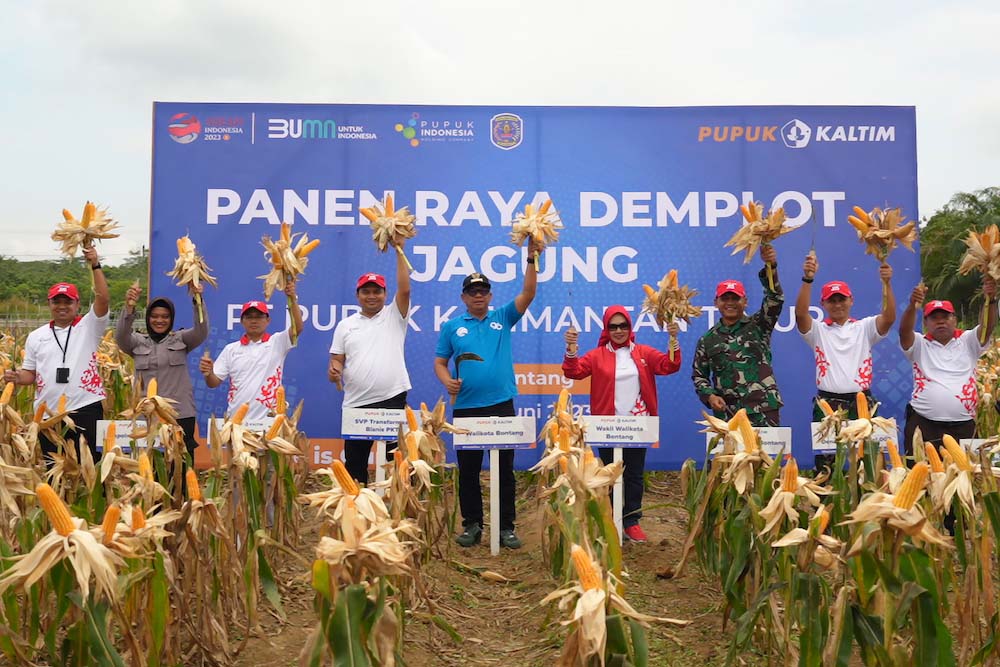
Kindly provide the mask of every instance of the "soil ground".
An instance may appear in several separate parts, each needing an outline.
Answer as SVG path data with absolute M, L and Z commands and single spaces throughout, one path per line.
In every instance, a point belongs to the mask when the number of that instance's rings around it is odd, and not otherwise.
M 518 532 L 525 546 L 519 551 L 502 550 L 498 557 L 490 557 L 487 534 L 483 545 L 465 549 L 453 546 L 449 562 L 439 558 L 425 565 L 423 576 L 436 612 L 452 623 L 463 639 L 458 642 L 430 622 L 423 608 L 409 619 L 404 636 L 404 656 L 408 667 L 443 667 L 504 665 L 508 667 L 552 666 L 560 651 L 562 635 L 550 608 L 538 605 L 542 598 L 557 587 L 543 564 L 539 535 L 541 511 L 532 489 L 525 490 L 523 480 L 519 480 Z M 693 621 L 686 627 L 654 626 L 649 632 L 651 666 L 722 665 L 729 637 L 722 627 L 722 597 L 715 582 L 703 579 L 697 567 L 689 565 L 680 579 L 657 579 L 655 572 L 678 562 L 686 533 L 687 516 L 680 497 L 678 473 L 649 474 L 642 525 L 650 538 L 647 544 L 625 543 L 624 558 L 630 579 L 624 596 L 639 612 Z M 281 623 L 266 613 L 265 636 L 251 638 L 236 664 L 242 667 L 298 665 L 298 657 L 314 624 L 313 596 L 299 564 L 287 563 L 282 573 L 287 585 L 283 592 L 288 623 Z M 509 583 L 492 583 L 475 573 L 485 568 L 513 580 Z M 316 531 L 310 530 L 304 537 L 303 555 L 310 557 Z

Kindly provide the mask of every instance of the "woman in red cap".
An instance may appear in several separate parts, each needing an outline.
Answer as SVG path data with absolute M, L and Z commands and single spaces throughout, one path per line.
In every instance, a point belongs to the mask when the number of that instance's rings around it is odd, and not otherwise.
M 565 377 L 576 380 L 591 377 L 591 413 L 598 415 L 658 415 L 655 376 L 672 374 L 680 368 L 681 358 L 680 348 L 675 351 L 673 361 L 669 355 L 650 346 L 636 343 L 630 315 L 622 305 L 613 305 L 604 312 L 603 327 L 597 346 L 580 357 L 576 356 L 578 333 L 572 329 L 566 331 L 564 337 L 567 347 L 562 367 Z M 624 489 L 623 530 L 626 538 L 635 542 L 646 542 L 647 537 L 639 524 L 644 486 L 643 474 L 646 448 L 626 448 L 623 452 L 624 471 L 623 475 Z M 600 455 L 605 464 L 612 463 L 613 448 L 599 448 Z M 680 329 L 675 322 L 668 325 L 667 330 L 674 337 Z

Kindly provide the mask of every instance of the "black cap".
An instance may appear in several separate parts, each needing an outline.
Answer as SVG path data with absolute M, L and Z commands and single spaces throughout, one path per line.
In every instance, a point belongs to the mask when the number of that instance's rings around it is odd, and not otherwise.
M 487 277 L 480 273 L 472 273 L 463 280 L 462 291 L 465 292 L 474 287 L 482 287 L 488 290 L 491 289 L 491 284 Z

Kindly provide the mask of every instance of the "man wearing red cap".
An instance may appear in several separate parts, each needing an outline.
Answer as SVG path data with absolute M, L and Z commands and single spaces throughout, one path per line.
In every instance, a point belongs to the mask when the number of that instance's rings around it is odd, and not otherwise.
M 813 420 L 818 422 L 824 416 L 816 401 L 825 398 L 833 409 L 846 409 L 851 419 L 856 419 L 856 396 L 859 391 L 867 395 L 870 403 L 875 404 L 870 391 L 873 373 L 871 347 L 885 338 L 895 320 L 896 302 L 890 285 L 881 311 L 878 315 L 856 320 L 851 317 L 853 297 L 849 284 L 842 281 L 831 281 L 823 285 L 821 292 L 821 305 L 827 317 L 815 322 L 809 312 L 812 284 L 818 271 L 818 262 L 814 253 L 809 253 L 804 261 L 802 284 L 795 303 L 795 317 L 797 329 L 814 352 L 816 369 L 817 398 L 814 402 Z M 889 286 L 893 271 L 888 264 L 882 264 L 879 270 L 880 279 Z M 817 466 L 832 464 L 833 457 L 817 457 Z
M 378 273 L 364 273 L 357 279 L 356 294 L 361 311 L 340 321 L 335 328 L 330 353 L 328 379 L 344 391 L 343 408 L 369 408 L 402 409 L 406 406 L 407 391 L 411 388 L 404 356 L 404 344 L 407 331 L 411 289 L 408 268 L 402 253 L 396 253 L 396 290 L 393 305 L 387 306 L 386 278 Z M 344 444 L 345 466 L 353 478 L 362 484 L 367 484 L 369 458 L 373 440 L 346 440 Z M 386 445 L 390 452 L 396 445 L 391 442 Z
M 67 432 L 66 439 L 73 442 L 79 453 L 79 437 L 84 438 L 94 459 L 96 459 L 96 422 L 103 417 L 104 388 L 97 367 L 97 349 L 108 325 L 109 295 L 107 283 L 95 247 L 85 248 L 82 254 L 93 270 L 95 298 L 89 311 L 83 316 L 79 315 L 79 294 L 76 286 L 69 283 L 57 283 L 48 290 L 48 301 L 52 318 L 49 323 L 30 332 L 26 340 L 23 368 L 4 372 L 4 380 L 22 385 L 35 384 L 35 409 L 43 403 L 53 412 L 61 396 L 66 396 L 66 408 L 77 429 Z M 54 453 L 58 447 L 43 435 L 39 436 L 43 453 Z
M 904 443 L 907 454 L 912 454 L 914 432 L 919 426 L 924 442 L 939 442 L 944 433 L 951 435 L 957 440 L 974 437 L 978 398 L 975 375 L 978 359 L 992 345 L 992 333 L 997 321 L 996 284 L 993 278 L 986 276 L 983 281 L 983 293 L 990 298 L 985 345 L 980 343 L 980 325 L 968 331 L 958 329 L 954 306 L 948 300 L 932 300 L 923 307 L 923 336 L 916 336 L 914 332 L 917 311 L 925 301 L 926 289 L 922 283 L 913 289 L 909 303 L 902 316 L 899 331 L 900 343 L 905 356 L 912 362 L 914 387 L 910 402 L 907 406 Z
M 721 320 L 698 340 L 693 362 L 692 377 L 698 397 L 720 418 L 730 417 L 744 407 L 753 426 L 776 426 L 780 424 L 779 412 L 782 402 L 771 364 L 771 336 L 783 306 L 784 298 L 776 268 L 776 252 L 772 245 L 763 245 L 760 251 L 761 259 L 772 267 L 774 290 L 768 284 L 766 266 L 758 274 L 764 289 L 764 297 L 760 310 L 750 317 L 745 314 L 747 302 L 746 291 L 742 283 L 736 280 L 724 280 L 718 284 L 715 293 L 715 304 Z
M 228 344 L 214 363 L 207 355 L 200 360 L 199 367 L 209 387 L 214 388 L 229 380 L 228 404 L 227 411 L 230 415 L 244 403 L 249 404 L 246 421 L 261 421 L 276 407 L 276 390 L 282 383 L 282 370 L 286 355 L 294 345 L 287 329 L 272 336 L 266 331 L 270 321 L 269 307 L 264 301 L 247 301 L 242 307 L 240 321 L 245 333 L 238 341 Z M 296 332 L 304 331 L 300 309 L 291 309 Z M 288 281 L 284 290 L 287 298 L 295 297 L 295 283 Z

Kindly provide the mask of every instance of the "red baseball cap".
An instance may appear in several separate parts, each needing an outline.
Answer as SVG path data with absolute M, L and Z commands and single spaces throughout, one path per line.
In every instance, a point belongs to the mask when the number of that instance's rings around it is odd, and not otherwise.
M 49 288 L 47 298 L 52 299 L 57 296 L 65 296 L 75 301 L 79 301 L 79 295 L 77 287 L 73 284 L 69 283 L 56 283 Z
M 746 296 L 746 292 L 743 283 L 737 280 L 724 280 L 718 284 L 715 291 L 715 297 L 718 298 L 727 293 L 734 293 L 742 298 Z
M 241 311 L 241 318 L 248 310 L 254 309 L 264 314 L 269 316 L 269 310 L 267 304 L 261 301 L 252 300 L 243 304 Z
M 925 305 L 924 310 L 924 317 L 928 317 L 932 313 L 937 310 L 942 310 L 953 315 L 955 312 L 953 305 L 949 300 L 933 300 Z
M 365 273 L 358 278 L 356 290 L 369 283 L 374 284 L 383 289 L 386 289 L 386 280 L 384 276 L 376 273 Z
M 853 296 L 850 288 L 846 282 L 840 281 L 832 281 L 823 285 L 821 293 L 821 300 L 825 301 L 838 294 L 849 298 Z

